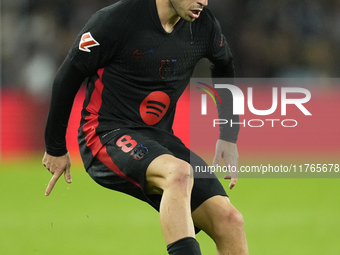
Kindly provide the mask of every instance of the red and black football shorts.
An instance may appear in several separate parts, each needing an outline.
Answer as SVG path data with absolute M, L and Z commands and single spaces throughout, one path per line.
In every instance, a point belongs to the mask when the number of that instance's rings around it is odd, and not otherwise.
M 99 184 L 107 188 L 125 193 L 148 203 L 157 210 L 159 210 L 161 195 L 150 195 L 145 192 L 146 184 L 146 171 L 150 163 L 157 157 L 164 154 L 170 154 L 191 164 L 194 170 L 196 166 L 207 166 L 207 164 L 197 155 L 192 152 L 182 143 L 180 139 L 170 133 L 159 130 L 139 129 L 130 129 L 122 128 L 109 133 L 109 138 L 97 153 L 87 170 L 88 174 Z M 216 195 L 228 196 L 221 184 L 214 174 L 209 173 L 199 173 L 200 177 L 194 172 L 194 184 L 192 192 L 191 206 L 192 212 L 206 200 Z M 93 156 L 88 154 L 90 150 L 81 148 L 82 159 Z

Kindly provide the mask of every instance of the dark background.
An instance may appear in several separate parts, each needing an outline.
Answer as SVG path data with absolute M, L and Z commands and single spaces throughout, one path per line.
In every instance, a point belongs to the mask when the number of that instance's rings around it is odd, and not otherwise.
M 306 1 L 284 0 L 271 1 L 263 0 L 211 0 L 208 7 L 212 10 L 220 22 L 224 33 L 231 47 L 235 60 L 237 77 L 338 77 L 340 73 L 340 54 L 338 45 L 340 44 L 340 2 L 336 0 L 310 0 Z M 117 1 L 110 0 L 2 0 L 1 24 L 2 56 L 2 86 L 16 86 L 25 87 L 34 92 L 41 92 L 50 88 L 54 73 L 68 52 L 76 36 L 93 13 L 98 10 Z

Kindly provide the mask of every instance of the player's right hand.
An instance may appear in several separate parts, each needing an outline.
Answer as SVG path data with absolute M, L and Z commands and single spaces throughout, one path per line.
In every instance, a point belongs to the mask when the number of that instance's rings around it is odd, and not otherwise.
M 45 192 L 45 195 L 48 196 L 51 192 L 54 187 L 60 176 L 64 173 L 65 179 L 67 183 L 71 183 L 72 182 L 70 170 L 71 165 L 71 161 L 70 156 L 68 152 L 64 155 L 59 157 L 55 157 L 50 155 L 45 152 L 44 156 L 42 160 L 42 164 L 46 167 L 53 176 L 52 177 L 49 183 Z

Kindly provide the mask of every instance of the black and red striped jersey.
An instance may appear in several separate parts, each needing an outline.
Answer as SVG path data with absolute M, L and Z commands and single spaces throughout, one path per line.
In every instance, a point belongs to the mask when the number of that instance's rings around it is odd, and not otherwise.
M 80 133 L 85 133 L 89 137 L 100 134 L 104 134 L 116 129 L 124 127 L 132 128 L 145 126 L 155 129 L 171 132 L 176 108 L 176 103 L 188 84 L 198 61 L 203 58 L 208 58 L 212 64 L 212 77 L 234 77 L 234 71 L 232 57 L 218 22 L 210 11 L 205 8 L 198 19 L 193 22 L 188 22 L 182 19 L 177 23 L 171 34 L 165 31 L 159 19 L 155 0 L 122 0 L 95 13 L 79 34 L 64 63 L 58 72 L 53 89 L 51 106 L 46 127 L 45 137 L 47 153 L 56 156 L 62 155 L 67 152 L 65 138 L 67 124 L 74 97 L 83 79 L 88 78 L 87 90 L 82 113 Z M 236 142 L 238 130 L 234 128 L 233 132 L 224 135 L 225 140 Z

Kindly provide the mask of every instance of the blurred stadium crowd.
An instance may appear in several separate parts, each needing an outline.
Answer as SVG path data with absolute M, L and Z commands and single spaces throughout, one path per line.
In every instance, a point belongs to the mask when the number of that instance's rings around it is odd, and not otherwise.
M 210 0 L 209 7 L 219 20 L 234 55 L 237 77 L 340 77 L 340 0 L 277 0 L 273 1 L 263 0 Z M 48 92 L 57 69 L 63 60 L 77 35 L 85 23 L 96 10 L 116 2 L 115 0 L 1 0 L 1 38 L 2 86 L 20 87 L 25 88 L 34 93 Z M 209 75 L 204 67 L 203 75 Z

